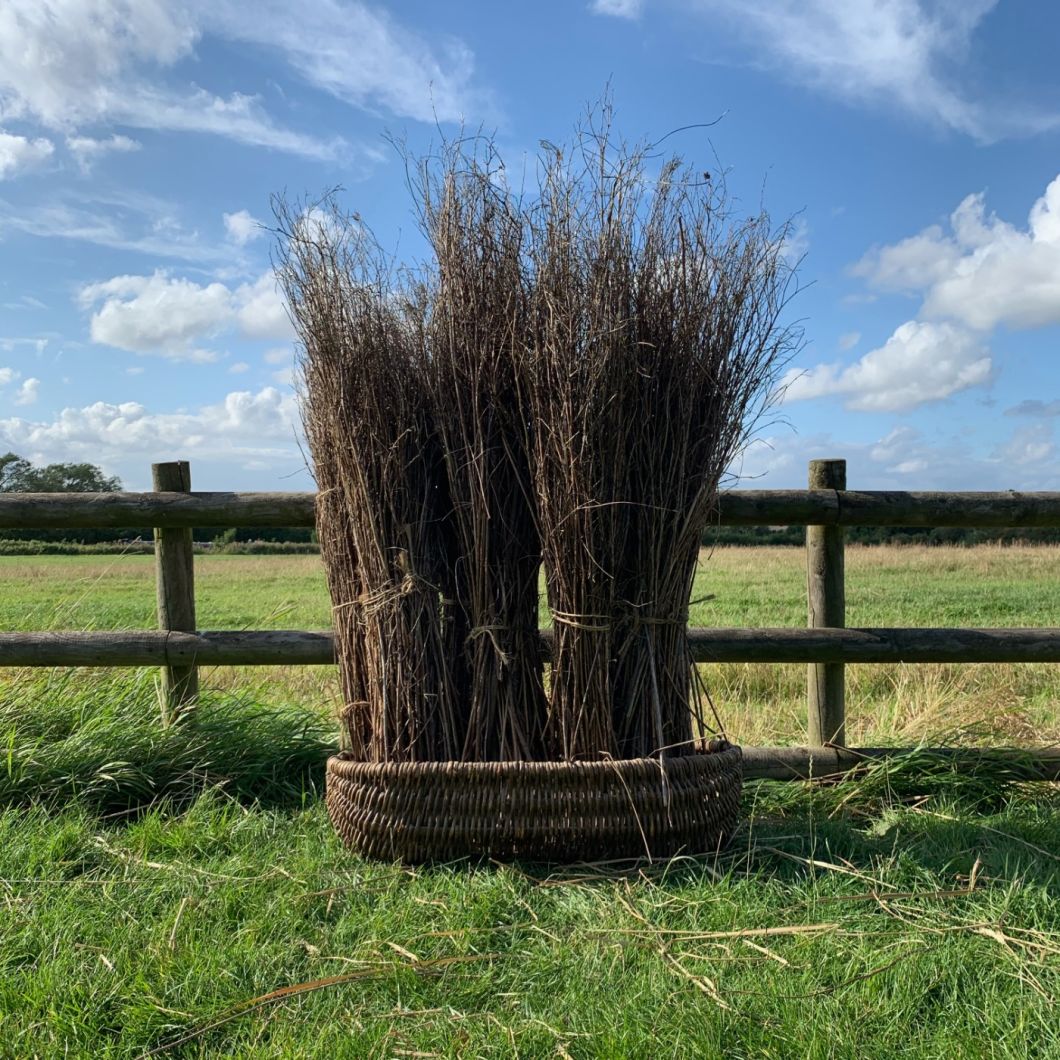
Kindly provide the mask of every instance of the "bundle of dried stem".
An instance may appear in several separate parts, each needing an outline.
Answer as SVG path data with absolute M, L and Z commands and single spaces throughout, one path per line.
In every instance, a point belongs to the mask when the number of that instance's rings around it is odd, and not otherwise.
M 509 191 L 491 139 L 476 136 L 445 145 L 440 155 L 410 169 L 409 184 L 434 258 L 414 284 L 395 274 L 360 221 L 343 215 L 330 200 L 311 210 L 279 204 L 279 272 L 303 346 L 303 415 L 320 491 L 317 523 L 334 606 L 352 757 L 362 761 L 515 761 L 661 757 L 691 753 L 706 730 L 687 642 L 688 602 L 702 534 L 716 507 L 719 481 L 769 402 L 797 335 L 779 324 L 793 273 L 785 259 L 786 227 L 773 231 L 765 214 L 737 222 L 728 209 L 724 185 L 691 174 L 674 158 L 649 180 L 650 149 L 611 145 L 607 107 L 601 125 L 586 124 L 568 151 L 545 145 L 540 187 L 529 204 Z M 542 564 L 556 630 L 550 692 L 544 692 L 537 631 L 538 575 Z
M 448 146 L 437 159 L 420 166 L 411 183 L 421 211 L 422 226 L 434 252 L 422 362 L 446 469 L 458 559 L 454 570 L 456 594 L 466 626 L 463 656 L 470 713 L 465 761 L 536 760 L 544 757 L 545 702 L 538 625 L 540 546 L 532 506 L 533 500 L 523 405 L 516 385 L 515 366 L 526 341 L 528 290 L 523 257 L 525 224 L 522 209 L 499 181 L 500 164 L 488 138 L 470 138 Z
M 277 268 L 302 345 L 303 420 L 320 490 L 318 529 L 333 604 L 346 703 L 344 715 L 352 752 L 363 760 L 399 762 L 460 759 L 467 736 L 467 702 L 453 685 L 442 598 L 452 598 L 453 558 L 447 526 L 450 505 L 444 489 L 440 451 L 421 371 L 422 308 L 409 298 L 365 227 L 327 201 L 310 210 L 277 203 L 280 243 Z
M 784 257 L 785 228 L 773 231 L 765 214 L 737 223 L 727 208 L 725 189 L 671 159 L 654 179 L 648 178 L 649 149 L 611 145 L 606 108 L 600 126 L 584 125 L 571 149 L 546 147 L 540 200 L 530 214 L 531 326 L 519 373 L 528 406 L 536 503 L 549 603 L 556 627 L 548 734 L 550 753 L 560 759 L 688 754 L 706 727 L 690 685 L 695 673 L 686 639 L 688 605 L 701 536 L 716 507 L 719 481 L 769 400 L 797 336 L 778 324 L 793 274 Z

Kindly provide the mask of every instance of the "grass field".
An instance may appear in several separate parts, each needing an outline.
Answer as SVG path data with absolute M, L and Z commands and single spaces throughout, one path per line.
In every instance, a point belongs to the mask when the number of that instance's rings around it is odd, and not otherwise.
M 354 860 L 336 842 L 318 798 L 337 691 L 326 668 L 205 671 L 207 693 L 197 714 L 171 730 L 159 727 L 152 672 L 0 671 L 0 1056 L 170 1056 L 971 1057 L 1060 1057 L 1060 804 L 1055 787 L 1008 784 L 1000 777 L 941 774 L 919 781 L 880 769 L 863 787 L 748 786 L 744 824 L 724 854 L 657 865 L 546 868 L 459 865 L 413 871 Z M 1060 625 L 1060 549 L 852 549 L 847 552 L 849 625 Z M 1053 743 L 1060 728 L 1060 674 L 1055 666 L 850 667 L 847 681 L 853 740 Z M 0 558 L 0 629 L 135 628 L 154 624 L 151 558 Z M 327 624 L 328 604 L 316 557 L 215 557 L 197 559 L 199 622 L 203 628 L 318 628 Z M 797 549 L 715 551 L 699 576 L 692 622 L 710 625 L 803 625 L 803 558 Z M 732 733 L 744 742 L 797 742 L 804 727 L 804 667 L 708 666 L 707 682 Z

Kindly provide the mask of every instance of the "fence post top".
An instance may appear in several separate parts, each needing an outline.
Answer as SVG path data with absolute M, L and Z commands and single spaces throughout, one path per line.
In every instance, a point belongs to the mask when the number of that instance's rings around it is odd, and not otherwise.
M 184 460 L 155 463 L 151 464 L 153 484 L 156 490 L 166 492 L 191 492 L 190 461 Z
M 808 485 L 810 489 L 846 489 L 846 460 L 841 458 L 827 458 L 825 459 L 816 459 L 809 461 L 808 470 Z

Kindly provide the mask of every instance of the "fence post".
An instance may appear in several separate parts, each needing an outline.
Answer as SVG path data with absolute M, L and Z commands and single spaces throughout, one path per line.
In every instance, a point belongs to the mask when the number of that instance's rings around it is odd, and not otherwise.
M 196 631 L 193 567 L 193 532 L 191 528 L 156 528 L 154 532 L 156 559 L 156 578 L 159 627 L 164 630 Z M 162 670 L 163 710 L 166 724 L 174 722 L 182 710 L 195 702 L 198 694 L 198 674 L 195 666 L 166 666 Z M 187 461 L 152 464 L 153 489 L 157 492 L 191 492 L 190 466 Z
M 841 526 L 808 525 L 806 530 L 808 627 L 845 627 L 844 531 Z M 812 746 L 834 743 L 842 746 L 846 743 L 845 716 L 844 666 L 841 662 L 808 665 L 808 742 Z M 811 490 L 846 490 L 846 461 L 841 459 L 809 461 L 808 486 Z

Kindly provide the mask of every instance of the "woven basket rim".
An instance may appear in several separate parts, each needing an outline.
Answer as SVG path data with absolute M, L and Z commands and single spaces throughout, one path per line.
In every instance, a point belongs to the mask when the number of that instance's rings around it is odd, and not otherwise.
M 693 754 L 666 758 L 662 764 L 658 758 L 604 759 L 593 761 L 511 761 L 467 762 L 454 760 L 417 762 L 383 762 L 358 760 L 348 751 L 329 756 L 326 769 L 340 776 L 377 779 L 442 776 L 493 777 L 515 776 L 528 779 L 536 777 L 558 779 L 565 776 L 583 778 L 652 773 L 658 774 L 663 764 L 667 774 L 735 766 L 742 761 L 742 748 L 735 743 L 721 748 L 700 750 Z

